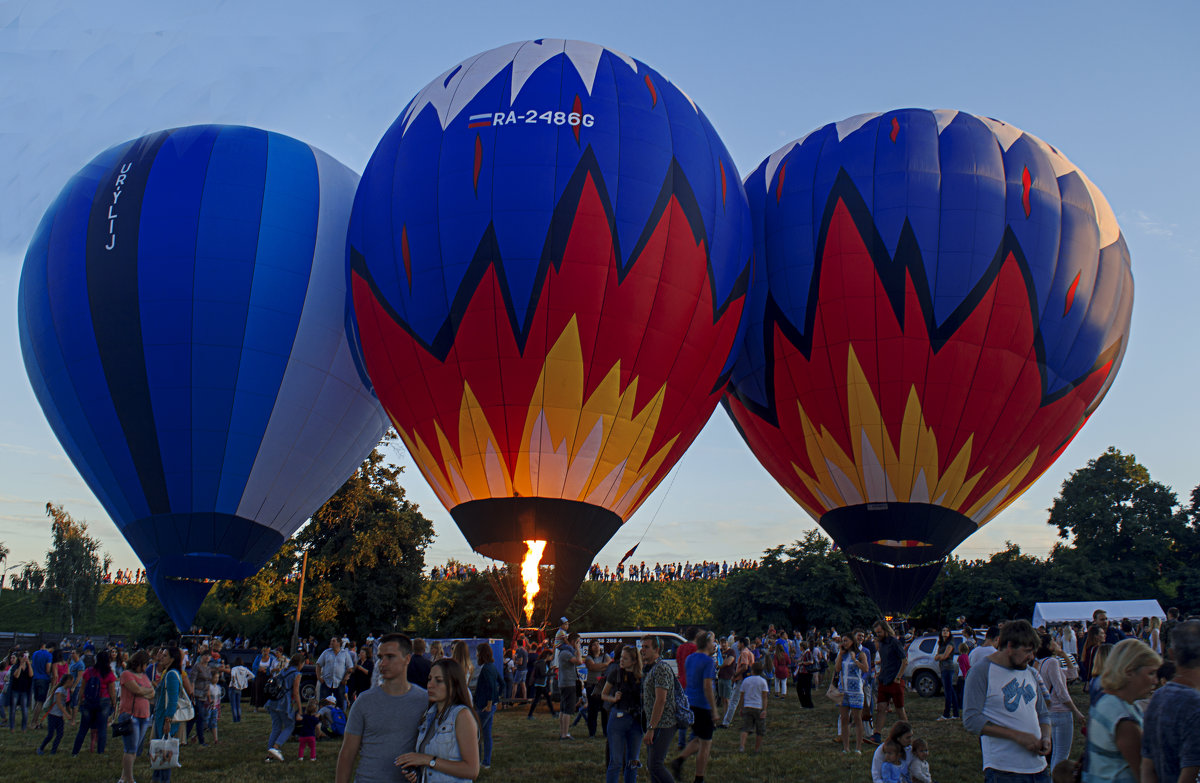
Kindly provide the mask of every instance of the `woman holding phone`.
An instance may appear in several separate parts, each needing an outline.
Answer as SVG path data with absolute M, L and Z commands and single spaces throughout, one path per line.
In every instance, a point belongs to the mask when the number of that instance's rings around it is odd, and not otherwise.
M 461 665 L 452 659 L 443 659 L 434 663 L 431 669 L 427 688 L 430 704 L 418 732 L 416 750 L 397 757 L 395 764 L 403 769 L 406 779 L 414 782 L 422 779 L 426 783 L 457 783 L 474 780 L 479 773 L 479 726 L 468 687 L 466 674 Z

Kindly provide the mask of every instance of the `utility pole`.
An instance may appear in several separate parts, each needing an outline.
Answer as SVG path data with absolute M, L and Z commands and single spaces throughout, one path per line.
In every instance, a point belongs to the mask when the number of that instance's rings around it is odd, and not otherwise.
M 299 625 L 301 613 L 304 587 L 306 575 L 307 557 L 308 552 L 306 547 L 302 561 L 302 571 L 292 638 L 291 651 L 293 655 L 298 651 L 299 645 Z

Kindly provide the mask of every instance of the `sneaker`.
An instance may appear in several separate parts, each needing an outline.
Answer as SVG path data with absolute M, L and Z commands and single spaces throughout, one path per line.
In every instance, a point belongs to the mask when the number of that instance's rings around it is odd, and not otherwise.
M 284 757 L 280 750 L 272 747 L 267 752 L 269 757 L 275 760 L 280 762 L 284 761 Z
M 857 749 L 853 752 L 857 755 L 861 756 L 862 755 L 862 751 L 861 749 Z
M 44 755 L 44 750 L 40 747 L 36 749 L 37 756 L 38 755 Z
M 938 717 L 936 720 L 939 721 L 944 721 L 951 720 L 953 719 L 949 716 L 943 715 Z
M 527 720 L 531 720 L 529 721 L 535 720 L 535 716 L 531 715 L 527 715 Z

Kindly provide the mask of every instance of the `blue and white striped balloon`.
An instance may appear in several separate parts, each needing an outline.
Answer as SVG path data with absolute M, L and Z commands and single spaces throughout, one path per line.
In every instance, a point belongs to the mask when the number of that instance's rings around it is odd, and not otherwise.
M 203 580 L 246 578 L 255 573 L 368 456 L 388 426 L 386 416 L 364 383 L 346 334 L 345 241 L 358 176 L 323 152 L 287 136 L 247 127 L 206 125 L 162 131 L 106 149 L 71 179 L 43 218 L 26 255 L 19 292 L 19 333 L 27 373 L 43 410 L 64 449 L 145 565 L 152 584 L 178 626 L 186 629 L 211 585 Z

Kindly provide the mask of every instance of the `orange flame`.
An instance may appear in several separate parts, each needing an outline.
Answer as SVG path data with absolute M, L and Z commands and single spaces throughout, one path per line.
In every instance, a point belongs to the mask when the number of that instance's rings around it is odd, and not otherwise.
M 527 621 L 531 621 L 534 605 L 534 597 L 539 593 L 539 566 L 547 541 L 525 540 L 527 551 L 522 563 L 521 570 L 522 581 L 524 586 L 525 605 L 524 609 Z

